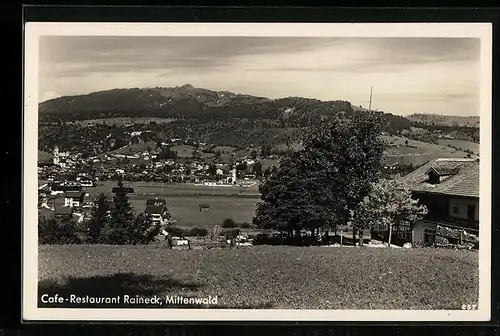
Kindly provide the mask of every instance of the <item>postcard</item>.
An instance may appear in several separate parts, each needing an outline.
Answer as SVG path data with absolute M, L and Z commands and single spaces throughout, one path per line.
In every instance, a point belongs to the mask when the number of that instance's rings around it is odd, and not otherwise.
M 25 23 L 23 158 L 23 320 L 30 321 L 483 321 L 490 320 L 491 200 L 492 26 L 487 23 L 153 23 L 29 22 Z

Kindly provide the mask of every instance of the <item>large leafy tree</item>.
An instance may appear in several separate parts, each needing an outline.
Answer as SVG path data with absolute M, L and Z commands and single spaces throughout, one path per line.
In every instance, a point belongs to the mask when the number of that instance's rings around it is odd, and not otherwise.
M 428 211 L 424 205 L 419 204 L 419 200 L 412 198 L 412 192 L 406 185 L 397 180 L 382 179 L 373 184 L 370 192 L 361 202 L 354 215 L 354 220 L 355 224 L 360 230 L 369 229 L 374 225 L 380 225 L 383 227 L 387 227 L 389 232 L 388 239 L 389 247 L 391 243 L 393 225 L 399 220 L 409 221 L 411 223 L 425 215 Z M 362 233 L 360 238 L 362 240 Z
M 269 175 L 260 187 L 262 201 L 258 206 L 254 222 L 262 227 L 280 228 L 289 232 L 305 229 L 315 230 L 320 227 L 334 227 L 338 224 L 344 224 L 350 220 L 352 213 L 369 191 L 371 183 L 379 178 L 380 166 L 384 145 L 380 137 L 380 120 L 377 114 L 368 113 L 354 117 L 350 120 L 335 119 L 310 129 L 302 138 L 303 148 L 280 161 L 279 168 Z

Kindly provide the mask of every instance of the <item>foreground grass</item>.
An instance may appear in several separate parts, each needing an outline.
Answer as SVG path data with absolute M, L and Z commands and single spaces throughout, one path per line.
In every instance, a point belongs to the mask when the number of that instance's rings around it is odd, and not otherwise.
M 478 296 L 478 252 L 435 249 L 399 249 L 257 246 L 245 249 L 225 250 L 170 250 L 160 246 L 102 246 L 71 245 L 67 246 L 39 246 L 39 293 L 64 291 L 86 295 L 167 295 L 200 296 L 217 295 L 220 307 L 231 308 L 324 309 L 459 309 L 463 303 L 476 303 Z

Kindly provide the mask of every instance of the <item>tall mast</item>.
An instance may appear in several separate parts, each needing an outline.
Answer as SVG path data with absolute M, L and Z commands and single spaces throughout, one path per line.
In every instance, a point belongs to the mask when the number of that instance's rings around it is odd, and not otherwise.
M 369 110 L 371 113 L 372 98 L 372 86 L 370 86 L 370 93 L 369 106 Z

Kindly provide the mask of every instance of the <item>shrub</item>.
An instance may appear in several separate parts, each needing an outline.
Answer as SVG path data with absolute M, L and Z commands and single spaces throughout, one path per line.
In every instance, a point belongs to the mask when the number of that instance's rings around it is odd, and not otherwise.
M 237 237 L 239 235 L 240 231 L 238 228 L 233 228 L 231 229 L 225 230 L 224 229 L 223 234 L 226 240 L 229 239 L 233 239 Z
M 204 228 L 194 227 L 188 232 L 189 237 L 190 236 L 207 236 L 208 234 L 208 230 Z
M 221 226 L 223 228 L 234 228 L 238 226 L 232 218 L 228 218 L 224 220 Z
M 265 233 L 259 233 L 261 234 L 257 234 L 254 238 L 253 236 L 253 245 L 260 245 L 269 243 L 270 239 L 270 238 L 269 234 Z
M 438 244 L 449 244 L 449 240 L 445 237 L 441 237 L 443 236 L 436 235 L 435 238 L 435 243 Z
M 244 229 L 250 228 L 250 224 L 246 222 L 240 224 L 240 228 L 246 228 Z
M 76 244 L 80 243 L 86 238 L 76 231 L 76 224 L 73 220 L 69 219 L 62 220 L 56 219 L 46 219 L 40 216 L 39 220 L 38 225 L 39 230 L 38 235 L 39 244 Z
M 181 228 L 173 226 L 169 227 L 168 227 L 164 230 L 167 231 L 170 235 L 175 236 L 183 237 L 187 235 L 186 234 L 187 232 Z

